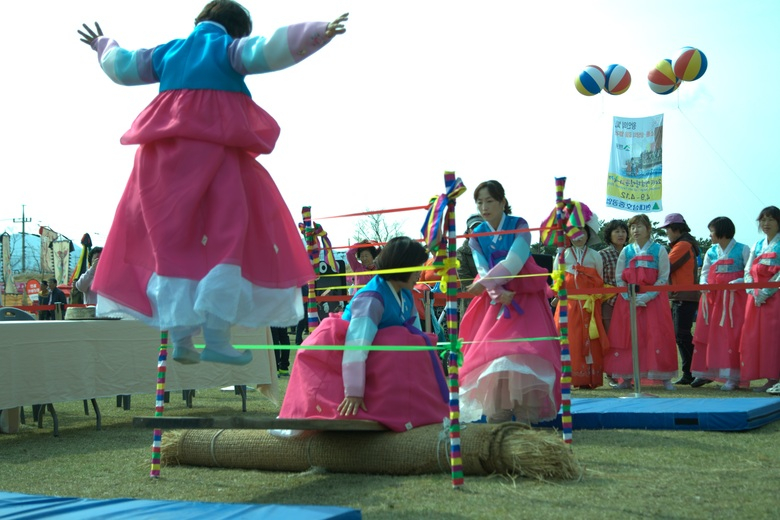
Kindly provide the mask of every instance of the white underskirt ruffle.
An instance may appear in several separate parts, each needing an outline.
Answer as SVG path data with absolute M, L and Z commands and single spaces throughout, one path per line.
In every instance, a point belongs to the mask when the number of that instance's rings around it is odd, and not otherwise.
M 149 317 L 100 295 L 97 304 L 96 316 L 131 316 L 161 330 L 169 330 L 175 327 L 209 327 L 211 322 L 218 328 L 223 321 L 253 328 L 271 326 L 285 327 L 295 325 L 303 318 L 303 307 L 300 287 L 270 288 L 256 286 L 242 277 L 240 267 L 235 265 L 222 264 L 215 266 L 202 280 L 194 280 L 152 275 L 147 287 L 147 294 L 153 309 L 153 315 Z
M 519 421 L 534 423 L 555 418 L 557 414 L 553 392 L 557 376 L 553 366 L 547 361 L 537 356 L 518 354 L 494 360 L 482 368 L 471 373 L 478 375 L 475 380 L 463 380 L 460 392 L 460 416 L 463 423 L 479 421 L 482 415 L 490 416 L 497 412 L 515 408 L 521 413 L 521 417 L 515 417 Z M 506 380 L 508 392 L 503 395 L 496 395 L 502 380 Z

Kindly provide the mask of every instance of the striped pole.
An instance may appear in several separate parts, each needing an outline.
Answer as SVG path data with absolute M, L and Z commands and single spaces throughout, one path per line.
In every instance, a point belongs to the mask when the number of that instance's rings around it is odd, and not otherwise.
M 563 440 L 567 444 L 572 444 L 571 387 L 571 362 L 568 335 L 568 315 L 567 292 L 564 275 L 558 294 L 561 356 L 561 379 L 562 429 Z M 558 261 L 561 270 L 565 273 L 564 206 L 563 195 L 566 177 L 555 178 L 556 196 L 556 218 L 559 229 L 555 232 L 555 243 L 558 248 Z
M 310 206 L 304 206 L 302 209 L 303 227 L 302 232 L 305 238 L 307 250 L 315 275 L 318 275 L 318 269 L 319 259 L 315 252 L 315 238 L 313 234 L 313 229 Z M 312 333 L 319 323 L 318 311 L 317 309 L 315 280 L 313 279 L 308 282 L 307 306 L 307 316 L 308 332 Z
M 165 381 L 167 368 L 167 353 L 168 331 L 163 330 L 161 333 L 161 341 L 159 351 L 157 370 L 156 397 L 154 417 L 162 417 L 164 410 Z M 150 478 L 160 478 L 161 453 L 162 429 L 158 428 L 153 431 L 152 457 L 151 464 Z
M 460 489 L 464 484 L 463 464 L 461 452 L 459 395 L 458 358 L 457 345 L 459 333 L 459 325 L 457 311 L 457 296 L 458 288 L 456 268 L 456 246 L 455 197 L 450 197 L 447 208 L 448 256 L 449 260 L 447 274 L 448 281 L 446 295 L 446 315 L 449 341 L 451 346 L 448 356 L 448 379 L 450 422 L 449 434 L 450 442 L 451 476 L 453 489 Z M 446 192 L 448 192 L 456 180 L 454 172 L 444 172 Z

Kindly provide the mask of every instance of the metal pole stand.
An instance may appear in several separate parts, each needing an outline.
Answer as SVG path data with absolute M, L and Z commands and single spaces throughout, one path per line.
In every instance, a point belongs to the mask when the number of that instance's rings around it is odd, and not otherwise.
M 658 397 L 657 395 L 641 392 L 640 372 L 638 348 L 636 306 L 636 296 L 639 289 L 639 285 L 633 284 L 628 284 L 627 288 L 629 297 L 630 321 L 632 356 L 633 372 L 634 394 L 630 396 L 624 396 L 620 398 L 650 398 Z

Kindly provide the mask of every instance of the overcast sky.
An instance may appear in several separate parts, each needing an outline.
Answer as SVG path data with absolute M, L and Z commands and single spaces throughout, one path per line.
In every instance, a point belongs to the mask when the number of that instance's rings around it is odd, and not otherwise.
M 780 75 L 775 64 L 780 46 L 780 2 L 769 0 L 530 2 L 503 1 L 291 0 L 273 2 L 246 1 L 254 21 L 254 33 L 270 36 L 278 26 L 305 21 L 330 20 L 349 10 L 348 31 L 315 55 L 289 70 L 246 79 L 255 101 L 277 119 L 283 131 L 273 154 L 259 158 L 277 183 L 297 223 L 302 205 L 311 205 L 314 219 L 346 213 L 422 205 L 443 189 L 443 171 L 455 170 L 470 190 L 458 200 L 458 232 L 463 232 L 467 216 L 474 212 L 472 189 L 481 181 L 495 178 L 504 184 L 513 211 L 537 227 L 554 205 L 554 176 L 567 176 L 566 196 L 588 203 L 601 219 L 628 218 L 630 214 L 604 206 L 613 116 L 638 117 L 664 113 L 663 211 L 649 216 L 659 222 L 667 212 L 682 212 L 698 237 L 707 236 L 706 223 L 722 214 L 735 220 L 738 240 L 752 244 L 759 237 L 755 220 L 762 207 L 780 204 L 776 155 L 780 109 L 776 98 Z M 2 133 L 0 231 L 19 232 L 22 203 L 30 221 L 28 232 L 44 224 L 78 242 L 83 233 L 90 232 L 96 245 L 103 244 L 131 168 L 135 147 L 119 145 L 119 138 L 157 92 L 157 86 L 123 87 L 112 83 L 100 70 L 95 55 L 75 34 L 81 23 L 99 21 L 105 33 L 129 49 L 154 46 L 187 35 L 204 1 L 45 0 L 4 3 Z M 647 71 L 685 45 L 700 48 L 710 61 L 706 75 L 667 96 L 656 95 L 647 86 Z M 589 63 L 606 68 L 611 62 L 624 65 L 632 75 L 632 85 L 624 95 L 584 97 L 573 88 L 574 77 Z M 354 233 L 356 219 L 322 220 L 335 245 L 345 245 Z M 388 220 L 401 222 L 405 232 L 417 239 L 424 213 L 390 213 Z

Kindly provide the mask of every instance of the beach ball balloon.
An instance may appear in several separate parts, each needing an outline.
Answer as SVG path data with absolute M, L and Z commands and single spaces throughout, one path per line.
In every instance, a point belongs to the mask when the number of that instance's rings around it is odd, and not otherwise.
M 589 65 L 583 70 L 575 80 L 575 86 L 578 92 L 586 96 L 592 96 L 597 94 L 604 88 L 605 82 L 605 73 L 600 67 L 593 65 Z
M 610 64 L 605 73 L 606 79 L 604 88 L 609 94 L 616 95 L 621 95 L 629 89 L 631 82 L 631 76 L 627 69 L 621 65 L 617 64 Z
M 676 90 L 680 86 L 681 81 L 674 73 L 671 59 L 663 59 L 656 64 L 655 68 L 648 73 L 648 83 L 651 90 L 657 94 L 666 95 Z
M 707 60 L 705 55 L 698 49 L 691 47 L 683 47 L 679 52 L 677 56 L 672 62 L 672 67 L 675 75 L 683 81 L 693 81 L 698 79 L 706 72 L 707 66 Z

